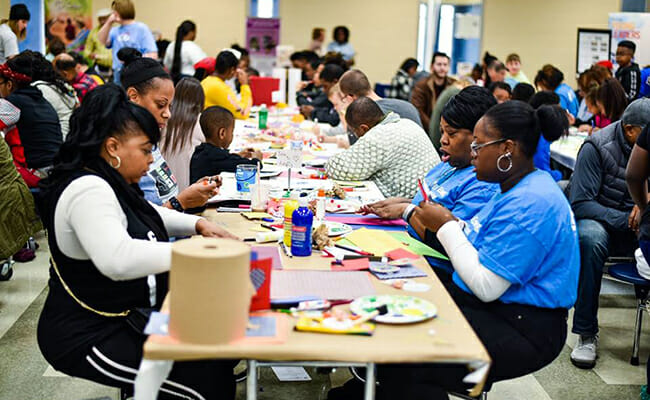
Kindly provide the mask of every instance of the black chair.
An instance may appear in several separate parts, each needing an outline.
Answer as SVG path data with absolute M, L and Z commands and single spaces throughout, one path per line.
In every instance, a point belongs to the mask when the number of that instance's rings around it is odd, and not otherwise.
M 634 285 L 635 295 L 637 302 L 633 347 L 630 363 L 635 366 L 639 366 L 639 344 L 641 332 L 643 311 L 650 310 L 648 306 L 648 296 L 650 292 L 650 281 L 640 276 L 637 271 L 636 263 L 620 263 L 609 266 L 608 271 L 609 275 L 618 280 Z

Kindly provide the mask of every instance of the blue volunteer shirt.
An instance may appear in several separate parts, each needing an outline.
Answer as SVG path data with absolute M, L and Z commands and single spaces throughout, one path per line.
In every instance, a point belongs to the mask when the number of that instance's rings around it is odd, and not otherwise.
M 575 93 L 571 87 L 565 83 L 561 83 L 555 90 L 555 92 L 560 98 L 560 106 L 570 112 L 574 117 L 578 115 L 579 103 L 575 94 Z
M 134 22 L 128 25 L 112 27 L 109 33 L 109 45 L 107 47 L 112 49 L 112 68 L 117 74 L 117 79 L 114 81 L 119 84 L 119 73 L 123 66 L 122 62 L 118 59 L 117 54 L 120 49 L 127 47 L 135 48 L 143 54 L 157 52 L 157 47 L 153 36 L 146 24 L 139 22 Z
M 517 185 L 505 193 L 498 193 L 466 224 L 465 233 L 478 252 L 480 264 L 508 281 L 512 284 L 500 298 L 500 302 L 529 305 L 545 308 L 572 308 L 576 299 L 580 264 L 579 257 L 579 245 L 575 220 L 567 199 L 549 174 L 536 170 L 522 179 Z M 462 289 L 471 293 L 458 274 L 454 273 L 453 280 Z
M 556 170 L 552 170 L 550 164 L 550 143 L 541 134 L 540 136 L 536 152 L 533 157 L 534 166 L 540 170 L 548 172 L 552 176 L 555 181 L 559 181 L 562 177 L 562 173 Z
M 473 165 L 462 169 L 458 169 L 445 162 L 437 164 L 424 178 L 431 191 L 431 200 L 440 204 L 447 208 L 458 218 L 462 220 L 469 220 L 488 202 L 499 189 L 498 185 L 477 180 Z M 453 268 L 449 262 L 431 257 L 426 257 L 431 265 L 445 270 L 449 273 L 453 272 Z M 419 189 L 411 202 L 417 206 L 423 201 L 423 197 Z M 418 240 L 423 241 L 409 224 L 406 229 L 410 235 Z
M 355 57 L 355 51 L 352 45 L 348 42 L 341 44 L 335 41 L 328 44 L 327 48 L 327 52 L 338 52 L 343 56 L 344 60 L 348 61 Z

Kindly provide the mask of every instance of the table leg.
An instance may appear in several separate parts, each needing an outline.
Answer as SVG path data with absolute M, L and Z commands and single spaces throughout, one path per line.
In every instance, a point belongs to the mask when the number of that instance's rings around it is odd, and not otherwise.
M 158 393 L 164 381 L 168 377 L 173 365 L 173 361 L 161 360 L 152 360 L 142 359 L 141 363 L 138 370 L 134 384 L 134 400 L 154 400 L 158 397 Z
M 366 368 L 366 376 L 365 389 L 364 400 L 374 400 L 375 398 L 376 377 L 375 374 L 375 363 L 367 363 Z
M 247 360 L 247 373 L 246 396 L 246 400 L 257 400 L 257 367 L 257 360 Z

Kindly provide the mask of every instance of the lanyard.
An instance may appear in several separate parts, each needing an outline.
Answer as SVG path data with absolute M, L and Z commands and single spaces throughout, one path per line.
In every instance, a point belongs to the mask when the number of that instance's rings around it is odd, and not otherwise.
M 450 179 L 457 170 L 457 169 L 458 168 L 454 167 L 447 171 L 439 178 L 438 179 L 434 185 L 434 187 L 439 187 L 445 182 Z

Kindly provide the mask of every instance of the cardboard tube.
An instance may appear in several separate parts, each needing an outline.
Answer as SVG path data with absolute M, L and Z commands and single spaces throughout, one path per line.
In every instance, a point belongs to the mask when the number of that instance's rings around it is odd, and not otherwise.
M 244 337 L 247 324 L 251 297 L 255 292 L 250 279 L 250 247 L 241 242 L 229 239 L 220 239 L 196 237 L 175 242 L 172 246 L 172 254 L 170 276 L 170 319 L 169 330 L 172 337 L 184 343 L 209 344 L 218 344 L 227 343 Z

